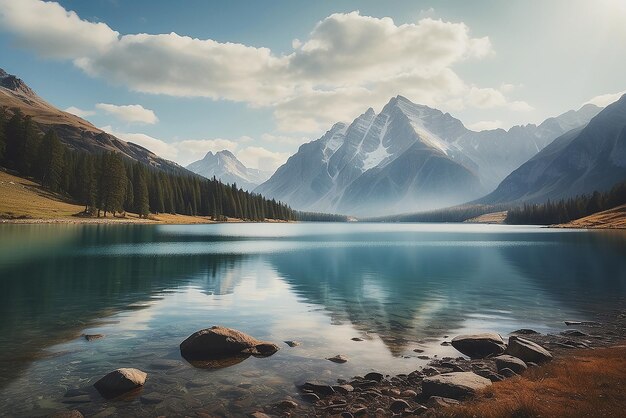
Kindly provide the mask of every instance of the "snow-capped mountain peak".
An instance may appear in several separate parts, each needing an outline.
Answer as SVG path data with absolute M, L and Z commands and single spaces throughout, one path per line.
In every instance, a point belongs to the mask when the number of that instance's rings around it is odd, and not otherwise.
M 215 153 L 209 151 L 204 158 L 188 165 L 186 168 L 194 172 L 207 178 L 215 177 L 225 183 L 231 184 L 235 182 L 238 186 L 250 191 L 267 179 L 272 174 L 258 170 L 246 167 L 242 162 L 237 159 L 233 153 L 227 150 L 223 150 Z

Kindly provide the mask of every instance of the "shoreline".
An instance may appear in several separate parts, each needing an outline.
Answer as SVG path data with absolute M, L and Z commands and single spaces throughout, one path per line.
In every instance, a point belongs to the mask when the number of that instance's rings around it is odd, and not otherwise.
M 292 416 L 322 417 L 339 416 L 347 418 L 354 417 L 416 416 L 441 417 L 483 416 L 489 411 L 489 416 L 500 417 L 511 416 L 510 412 L 503 411 L 493 398 L 506 397 L 508 409 L 523 408 L 524 400 L 516 397 L 517 389 L 529 387 L 541 394 L 545 392 L 543 379 L 568 367 L 578 370 L 575 361 L 589 362 L 604 352 L 614 356 L 617 349 L 626 352 L 626 311 L 618 310 L 596 315 L 596 321 L 572 321 L 565 318 L 561 332 L 553 334 L 541 334 L 524 328 L 509 334 L 509 342 L 514 339 L 530 341 L 549 351 L 553 359 L 539 365 L 532 363 L 527 364 L 528 369 L 517 373 L 498 367 L 492 356 L 472 359 L 458 352 L 458 357 L 436 358 L 425 353 L 430 359 L 428 364 L 413 371 L 397 375 L 386 374 L 383 369 L 347 380 L 339 379 L 335 381 L 322 377 L 318 380 L 307 381 L 300 385 L 298 398 L 290 398 L 276 404 L 266 406 L 251 415 L 260 418 L 271 416 L 287 417 Z M 454 396 L 456 391 L 440 386 L 441 394 L 425 394 L 424 382 L 440 376 L 450 376 L 456 374 L 485 377 L 490 381 L 489 386 L 473 391 L 467 396 Z M 581 387 L 568 387 L 559 396 L 570 396 L 574 399 L 581 399 L 578 393 L 588 382 L 580 382 Z M 601 370 L 592 370 L 586 378 L 594 381 L 603 376 Z M 612 405 L 607 405 L 615 410 L 622 410 Z M 626 407 L 625 400 L 620 407 Z M 430 385 L 428 391 L 434 391 Z
M 296 221 L 286 221 L 271 219 L 267 219 L 263 221 L 254 221 L 244 220 L 237 218 L 229 218 L 225 221 L 217 221 L 202 217 L 198 217 L 185 215 L 168 215 L 155 215 L 148 218 L 140 218 L 132 216 L 122 217 L 119 218 L 115 217 L 100 218 L 96 217 L 80 217 L 76 216 L 45 218 L 24 218 L 4 219 L 0 218 L 0 224 L 68 224 L 79 225 L 77 224 L 92 225 L 196 225 L 238 223 L 293 223 Z

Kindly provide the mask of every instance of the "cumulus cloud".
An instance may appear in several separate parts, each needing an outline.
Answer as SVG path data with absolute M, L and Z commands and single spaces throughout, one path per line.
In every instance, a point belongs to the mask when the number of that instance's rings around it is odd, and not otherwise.
M 94 106 L 98 109 L 123 121 L 133 123 L 154 124 L 158 122 L 158 119 L 154 111 L 145 108 L 139 104 L 127 105 L 118 105 L 103 103 L 99 103 Z
M 56 2 L 46 2 L 31 0 L 0 0 L 0 20 L 2 29 L 14 34 L 17 45 L 35 50 L 40 56 L 63 59 L 74 59 L 82 56 L 103 53 L 118 41 L 119 33 L 113 30 L 106 24 L 90 22 L 79 17 L 75 12 L 66 10 Z
M 151 151 L 160 157 L 174 161 L 184 166 L 201 159 L 210 151 L 214 152 L 229 150 L 239 158 L 247 167 L 260 169 L 266 171 L 273 171 L 288 159 L 290 153 L 275 152 L 256 146 L 247 146 L 241 149 L 241 144 L 248 144 L 252 138 L 245 136 L 235 139 L 225 139 L 221 138 L 209 139 L 190 139 L 168 142 L 143 133 L 137 133 L 123 132 L 108 125 L 100 128 L 104 131 L 125 141 L 137 144 Z
M 151 151 L 161 157 L 170 160 L 178 161 L 179 150 L 175 145 L 142 133 L 130 133 L 117 130 L 108 124 L 107 126 L 99 127 L 104 131 L 125 141 L 137 144 Z
M 489 109 L 499 107 L 506 107 L 511 110 L 520 111 L 529 111 L 533 110 L 532 106 L 523 101 L 508 101 L 501 90 L 490 88 L 485 88 L 471 87 L 466 96 L 467 103 L 471 106 L 482 109 Z M 500 87 L 505 89 L 505 91 L 510 90 L 510 85 L 506 84 Z
M 626 90 L 620 92 L 614 93 L 605 94 L 594 97 L 584 104 L 593 104 L 600 107 L 605 107 L 614 102 L 618 100 L 625 94 L 626 94 Z
M 292 51 L 280 55 L 267 48 L 183 36 L 176 33 L 162 34 L 120 34 L 105 24 L 86 21 L 55 3 L 44 3 L 38 0 L 0 0 L 0 28 L 13 34 L 18 44 L 36 51 L 42 56 L 69 59 L 79 68 L 93 77 L 100 77 L 139 92 L 177 96 L 202 97 L 243 102 L 253 106 L 272 107 L 279 129 L 287 131 L 319 131 L 339 119 L 349 120 L 363 111 L 364 107 L 381 105 L 391 97 L 400 94 L 428 105 L 451 103 L 457 106 L 472 106 L 481 108 L 504 107 L 518 112 L 531 108 L 523 102 L 509 102 L 504 95 L 506 88 L 501 89 L 473 87 L 462 81 L 452 69 L 453 65 L 468 59 L 481 59 L 494 53 L 489 37 L 473 37 L 467 25 L 422 16 L 416 23 L 396 24 L 392 19 L 363 16 L 358 12 L 332 14 L 316 24 L 306 38 L 292 41 Z M 464 95 L 470 95 L 471 99 L 463 100 Z
M 79 117 L 84 118 L 86 117 L 95 115 L 96 112 L 92 110 L 85 110 L 74 106 L 70 106 L 64 110 L 65 112 L 70 113 Z
M 269 171 L 273 172 L 289 158 L 290 153 L 274 152 L 268 150 L 262 147 L 253 146 L 249 146 L 240 150 L 236 154 L 237 158 L 247 167 L 257 168 L 264 171 Z

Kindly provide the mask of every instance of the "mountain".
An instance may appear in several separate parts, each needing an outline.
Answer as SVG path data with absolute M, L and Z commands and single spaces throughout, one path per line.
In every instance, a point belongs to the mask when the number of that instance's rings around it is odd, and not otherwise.
M 372 216 L 418 210 L 427 210 L 462 203 L 494 189 L 503 178 L 558 136 L 576 126 L 586 124 L 599 108 L 591 105 L 548 120 L 538 126 L 530 125 L 515 127 L 507 131 L 501 129 L 489 131 L 475 132 L 468 129 L 457 119 L 436 109 L 415 104 L 400 95 L 389 101 L 378 115 L 371 107 L 350 124 L 337 123 L 321 138 L 303 145 L 270 179 L 254 190 L 287 203 L 300 210 L 345 213 L 360 216 Z
M 130 158 L 160 169 L 175 172 L 185 171 L 182 167 L 175 163 L 161 158 L 145 148 L 133 143 L 121 140 L 97 128 L 84 119 L 58 109 L 41 98 L 20 79 L 0 69 L 0 109 L 12 113 L 17 108 L 25 115 L 30 117 L 40 131 L 45 132 L 52 128 L 63 142 L 72 149 L 90 153 L 106 151 L 117 151 Z
M 606 107 L 584 127 L 572 130 L 561 136 L 504 179 L 494 192 L 479 201 L 483 203 L 518 202 L 541 202 L 550 199 L 558 199 L 610 189 L 616 183 L 626 180 L 626 94 L 616 102 Z
M 215 177 L 224 183 L 231 184 L 235 183 L 246 190 L 252 190 L 257 186 L 270 177 L 271 173 L 265 172 L 260 170 L 248 168 L 242 163 L 228 150 L 224 150 L 214 153 L 209 151 L 203 159 L 197 161 L 190 164 L 185 168 L 207 178 L 211 178 Z

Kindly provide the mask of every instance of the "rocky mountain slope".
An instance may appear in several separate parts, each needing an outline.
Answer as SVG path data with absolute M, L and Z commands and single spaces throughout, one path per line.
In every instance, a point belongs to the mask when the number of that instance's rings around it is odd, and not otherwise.
M 515 127 L 507 131 L 501 129 L 489 131 L 475 132 L 466 128 L 461 121 L 442 111 L 413 103 L 400 95 L 391 99 L 378 115 L 370 108 L 350 124 L 336 123 L 322 138 L 303 145 L 269 180 L 254 191 L 286 202 L 295 208 L 304 210 L 347 213 L 359 216 L 371 216 L 444 207 L 468 201 L 494 189 L 504 177 L 548 144 L 557 136 L 575 127 L 583 125 L 600 110 L 596 106 L 590 105 L 547 120 L 539 126 L 531 125 Z
M 167 171 L 180 171 L 184 169 L 176 163 L 163 159 L 145 148 L 133 143 L 121 140 L 97 128 L 84 119 L 60 110 L 43 100 L 20 79 L 0 69 L 0 108 L 11 114 L 17 108 L 25 115 L 30 116 L 40 131 L 44 132 L 50 129 L 55 130 L 61 140 L 72 149 L 88 152 L 118 151 L 130 158 Z
M 559 199 L 592 192 L 608 190 L 615 184 L 626 179 L 626 94 L 616 102 L 605 108 L 584 127 L 573 130 L 561 136 L 504 179 L 497 189 L 479 201 L 483 203 L 518 202 L 542 202 L 548 199 Z
M 215 177 L 225 183 L 230 184 L 235 183 L 240 187 L 246 190 L 252 190 L 264 181 L 268 179 L 271 174 L 257 169 L 252 169 L 247 167 L 242 163 L 228 150 L 224 150 L 214 153 L 209 151 L 203 159 L 193 162 L 185 168 L 207 178 L 211 178 Z

